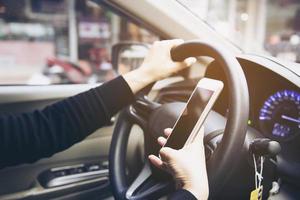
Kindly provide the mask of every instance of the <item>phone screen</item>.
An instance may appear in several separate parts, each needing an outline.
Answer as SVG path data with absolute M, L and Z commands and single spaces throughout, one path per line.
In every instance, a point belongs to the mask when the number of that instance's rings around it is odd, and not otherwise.
M 175 125 L 173 129 L 172 133 L 169 137 L 165 146 L 170 147 L 177 150 L 182 148 L 187 140 L 198 120 L 208 103 L 214 92 L 214 91 L 206 89 L 200 87 L 196 87 L 182 114 Z

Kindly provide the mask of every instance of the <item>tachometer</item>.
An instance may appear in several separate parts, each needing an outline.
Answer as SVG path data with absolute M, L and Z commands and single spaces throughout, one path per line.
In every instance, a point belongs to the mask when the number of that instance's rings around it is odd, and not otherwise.
M 298 92 L 289 90 L 282 90 L 284 91 L 279 91 L 269 97 L 264 103 L 260 110 L 259 117 L 260 127 L 264 134 L 270 137 L 277 139 L 286 139 L 297 134 L 300 134 L 300 95 Z

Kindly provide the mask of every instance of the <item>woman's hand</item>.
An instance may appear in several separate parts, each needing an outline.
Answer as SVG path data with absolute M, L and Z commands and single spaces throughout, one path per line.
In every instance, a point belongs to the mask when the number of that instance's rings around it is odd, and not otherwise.
M 189 58 L 187 59 L 183 62 L 174 62 L 171 58 L 170 52 L 172 48 L 173 48 L 185 42 L 181 39 L 175 39 L 173 40 L 158 41 L 153 44 L 144 60 L 142 66 L 138 69 L 140 70 L 152 77 L 154 81 L 156 81 L 167 77 L 185 68 L 190 66 L 196 61 L 195 58 Z
M 170 173 L 174 176 L 178 188 L 182 188 L 187 190 L 191 192 L 197 199 L 202 200 L 207 199 L 209 192 L 207 175 L 206 166 L 205 155 L 203 141 L 203 137 L 204 131 L 202 129 L 193 142 L 180 150 L 175 150 L 168 147 L 161 147 L 160 153 L 161 159 L 154 155 L 150 155 L 149 158 L 153 165 Z M 162 137 L 158 137 L 158 143 L 162 146 L 166 143 L 166 138 Z M 171 134 L 172 129 L 165 129 L 165 135 L 168 136 Z
M 182 62 L 175 62 L 171 60 L 170 50 L 175 47 L 183 43 L 184 41 L 180 39 L 176 39 L 172 40 L 159 41 L 155 42 L 150 49 L 141 66 L 141 67 L 128 73 L 123 76 L 127 82 L 134 94 L 140 90 L 151 83 L 167 77 L 183 69 L 192 65 L 197 60 L 194 58 L 189 58 Z

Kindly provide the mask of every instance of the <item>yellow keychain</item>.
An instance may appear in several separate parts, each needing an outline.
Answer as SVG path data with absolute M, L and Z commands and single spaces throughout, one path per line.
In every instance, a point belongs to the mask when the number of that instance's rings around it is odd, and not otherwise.
M 250 195 L 250 200 L 262 200 L 262 186 L 252 191 Z
M 254 167 L 255 173 L 255 187 L 256 189 L 251 192 L 250 196 L 250 200 L 262 200 L 263 192 L 262 193 L 263 189 L 262 183 L 263 177 L 263 169 L 264 157 L 260 156 L 258 160 L 260 160 L 260 164 L 259 166 L 260 170 L 258 170 L 258 167 L 256 161 L 255 155 L 253 154 Z

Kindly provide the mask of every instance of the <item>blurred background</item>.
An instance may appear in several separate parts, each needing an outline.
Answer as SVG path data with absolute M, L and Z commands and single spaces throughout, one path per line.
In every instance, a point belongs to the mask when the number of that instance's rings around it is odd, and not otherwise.
M 109 10 L 91 1 L 80 0 L 0 0 L 0 84 L 31 84 L 35 85 L 48 84 L 83 83 L 93 83 L 106 81 L 111 79 L 116 76 L 111 64 L 110 52 L 113 44 L 122 41 L 137 41 L 151 43 L 159 38 L 145 29 L 138 26 L 115 14 Z
M 27 84 L 36 85 L 103 82 L 111 79 L 117 75 L 111 65 L 110 51 L 113 44 L 122 41 L 137 41 L 150 43 L 161 38 L 151 32 L 130 22 L 125 18 L 115 14 L 110 10 L 89 0 L 0 0 L 0 84 Z M 300 62 L 300 0 L 176 0 L 181 4 L 205 21 L 214 29 L 222 35 L 247 52 L 262 53 L 295 62 Z
M 176 0 L 196 15 L 205 21 L 220 34 L 245 51 L 248 52 L 261 54 L 261 53 L 274 56 L 284 60 L 288 60 L 294 62 L 300 62 L 300 0 L 194 0 Z

